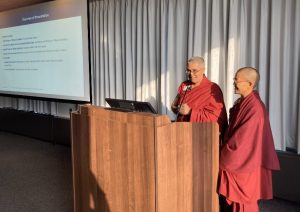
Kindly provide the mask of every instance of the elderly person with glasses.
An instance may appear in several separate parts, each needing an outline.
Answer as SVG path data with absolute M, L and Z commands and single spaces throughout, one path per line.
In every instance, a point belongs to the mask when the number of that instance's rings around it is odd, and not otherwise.
M 197 122 L 217 122 L 219 125 L 220 133 L 222 134 L 226 128 L 227 124 L 227 118 L 226 111 L 223 98 L 223 94 L 220 88 L 217 84 L 212 82 L 204 75 L 205 69 L 205 63 L 203 57 L 193 57 L 187 61 L 187 69 L 186 73 L 189 75 L 189 80 L 182 82 L 178 89 L 178 93 L 171 106 L 173 112 L 177 114 L 176 121 Z

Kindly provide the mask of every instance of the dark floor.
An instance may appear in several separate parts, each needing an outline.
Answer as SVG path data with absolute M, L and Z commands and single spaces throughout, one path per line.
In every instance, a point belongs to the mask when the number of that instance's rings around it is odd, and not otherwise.
M 57 145 L 30 138 L 3 132 L 0 132 L 0 212 L 69 212 L 73 211 L 72 184 L 71 151 L 69 147 Z M 300 204 L 278 199 L 266 201 L 260 201 L 260 212 L 280 212 L 284 211 L 291 212 L 300 212 Z
M 276 199 L 265 201 L 260 201 L 259 205 L 260 211 L 261 212 L 300 212 L 300 203 L 297 203 L 284 200 L 275 198 Z
M 0 132 L 0 212 L 73 212 L 72 181 L 71 156 L 70 147 L 57 145 L 21 136 Z

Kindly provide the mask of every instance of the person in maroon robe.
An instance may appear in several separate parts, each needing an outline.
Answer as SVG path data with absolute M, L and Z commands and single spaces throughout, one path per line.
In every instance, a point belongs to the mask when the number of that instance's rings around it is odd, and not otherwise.
M 279 162 L 275 151 L 273 139 L 269 121 L 268 113 L 257 91 L 254 90 L 259 80 L 259 74 L 256 69 L 249 67 L 245 67 L 238 70 L 234 79 L 235 93 L 241 96 L 230 110 L 229 125 L 224 137 L 224 142 L 221 148 L 220 154 L 219 179 L 219 185 L 218 192 L 223 200 L 223 211 L 246 212 L 259 212 L 258 203 L 259 199 L 273 199 L 272 184 L 272 170 L 279 170 Z
M 218 122 L 221 134 L 226 129 L 227 123 L 227 116 L 225 107 L 223 99 L 223 95 L 220 87 L 216 84 L 207 79 L 205 75 L 204 76 L 205 66 L 204 59 L 201 57 L 192 57 L 187 64 L 187 71 L 186 71 L 189 76 L 189 80 L 182 82 L 178 89 L 178 93 L 171 106 L 173 112 L 177 114 L 176 121 L 197 122 Z

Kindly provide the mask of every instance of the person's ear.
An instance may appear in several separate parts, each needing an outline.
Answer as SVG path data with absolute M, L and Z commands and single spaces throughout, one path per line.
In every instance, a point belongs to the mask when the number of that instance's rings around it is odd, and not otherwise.
M 250 81 L 249 82 L 250 87 L 254 88 L 255 83 Z

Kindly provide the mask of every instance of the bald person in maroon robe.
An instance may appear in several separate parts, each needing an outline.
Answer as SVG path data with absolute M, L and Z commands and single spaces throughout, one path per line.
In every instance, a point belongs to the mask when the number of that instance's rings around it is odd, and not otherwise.
M 185 81 L 179 86 L 178 90 L 178 94 L 174 100 L 171 107 L 173 112 L 178 115 L 176 121 L 197 122 L 218 122 L 221 134 L 226 129 L 227 123 L 227 116 L 225 107 L 223 99 L 223 95 L 220 87 L 216 84 L 207 79 L 205 75 L 204 76 L 205 66 L 204 59 L 201 57 L 193 57 L 188 61 L 187 66 L 187 74 L 189 74 L 190 80 Z
M 272 184 L 272 170 L 279 170 L 279 164 L 275 149 L 267 111 L 264 104 L 260 98 L 259 94 L 254 89 L 259 81 L 259 74 L 254 68 L 246 67 L 238 70 L 234 79 L 235 93 L 241 96 L 230 110 L 229 125 L 228 129 L 225 134 L 224 141 L 220 154 L 219 187 L 218 191 L 223 199 L 223 211 L 246 212 L 259 212 L 258 203 L 259 199 L 273 199 Z

